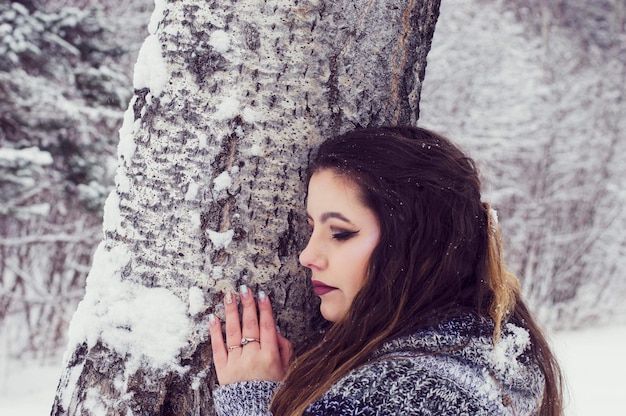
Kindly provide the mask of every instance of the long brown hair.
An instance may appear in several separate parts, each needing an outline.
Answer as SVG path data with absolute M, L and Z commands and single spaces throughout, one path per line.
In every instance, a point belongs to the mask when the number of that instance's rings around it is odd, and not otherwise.
M 425 129 L 409 127 L 383 127 L 357 130 L 323 142 L 309 167 L 309 176 L 322 169 L 331 169 L 359 186 L 362 202 L 377 214 L 381 228 L 380 240 L 371 257 L 367 279 L 344 318 L 330 327 L 320 342 L 295 360 L 271 404 L 271 411 L 276 415 L 301 415 L 308 405 L 320 397 L 335 383 L 350 371 L 366 363 L 368 356 L 385 342 L 435 325 L 443 320 L 467 313 L 491 317 L 495 325 L 494 342 L 498 340 L 501 324 L 509 319 L 514 319 L 528 330 L 531 336 L 533 352 L 546 379 L 541 415 L 561 415 L 561 379 L 559 367 L 538 327 L 521 299 L 517 279 L 504 268 L 499 230 L 488 205 L 481 202 L 479 175 L 474 162 L 447 139 Z

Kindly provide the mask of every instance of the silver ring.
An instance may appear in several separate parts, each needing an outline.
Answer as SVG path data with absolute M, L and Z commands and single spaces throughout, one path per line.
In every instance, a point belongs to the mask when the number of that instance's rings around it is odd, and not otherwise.
M 242 346 L 240 345 L 232 345 L 227 347 L 228 351 L 229 352 L 237 348 L 242 348 Z
M 247 344 L 251 342 L 259 342 L 260 344 L 260 340 L 255 338 L 243 337 L 241 340 L 241 346 L 245 346 Z

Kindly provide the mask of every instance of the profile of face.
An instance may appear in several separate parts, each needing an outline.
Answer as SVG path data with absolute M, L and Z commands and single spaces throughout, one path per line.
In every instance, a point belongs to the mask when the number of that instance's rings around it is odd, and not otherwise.
M 365 282 L 370 257 L 380 238 L 380 225 L 375 213 L 359 199 L 359 188 L 352 182 L 329 169 L 322 169 L 312 175 L 308 186 L 307 215 L 309 224 L 312 230 L 309 242 L 299 257 L 300 263 L 312 271 L 312 281 L 315 293 L 321 298 L 320 312 L 327 321 L 337 322 L 345 316 L 354 298 Z

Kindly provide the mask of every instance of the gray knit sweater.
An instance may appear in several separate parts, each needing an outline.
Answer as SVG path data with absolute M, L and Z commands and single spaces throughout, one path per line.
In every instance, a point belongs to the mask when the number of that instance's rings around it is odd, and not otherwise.
M 492 339 L 493 326 L 490 321 L 472 316 L 466 316 L 438 325 L 435 329 L 422 331 L 384 344 L 365 365 L 352 371 L 329 389 L 323 396 L 308 407 L 305 415 L 514 415 L 519 416 L 537 414 L 543 393 L 544 379 L 530 352 L 530 337 L 526 330 L 512 323 L 504 325 L 501 339 L 494 349 Z M 214 390 L 215 409 L 219 415 L 267 415 L 269 403 L 278 383 L 257 381 L 228 384 Z

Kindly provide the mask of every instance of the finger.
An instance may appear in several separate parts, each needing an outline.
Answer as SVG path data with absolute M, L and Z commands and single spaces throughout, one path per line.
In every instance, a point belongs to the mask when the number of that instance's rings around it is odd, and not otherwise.
M 241 327 L 240 325 L 238 308 L 236 298 L 233 293 L 227 292 L 224 300 L 225 306 L 225 314 L 226 322 L 225 326 L 226 336 L 226 347 L 237 346 L 241 344 Z
M 272 349 L 276 350 L 278 348 L 277 339 L 277 333 L 271 305 L 270 301 L 264 291 L 259 291 L 258 296 L 259 321 L 260 327 L 260 333 L 261 345 L 263 349 Z
M 259 322 L 257 316 L 256 303 L 250 289 L 245 285 L 241 285 L 239 289 L 239 293 L 242 305 L 242 322 L 241 329 L 242 337 L 253 338 L 259 340 Z
M 293 359 L 294 353 L 293 344 L 286 338 L 281 334 L 277 332 L 278 346 L 282 365 L 286 372 Z
M 227 358 L 227 352 L 226 347 L 223 340 L 222 333 L 221 325 L 219 319 L 213 314 L 209 314 L 209 329 L 214 363 L 218 372 L 226 364 Z

